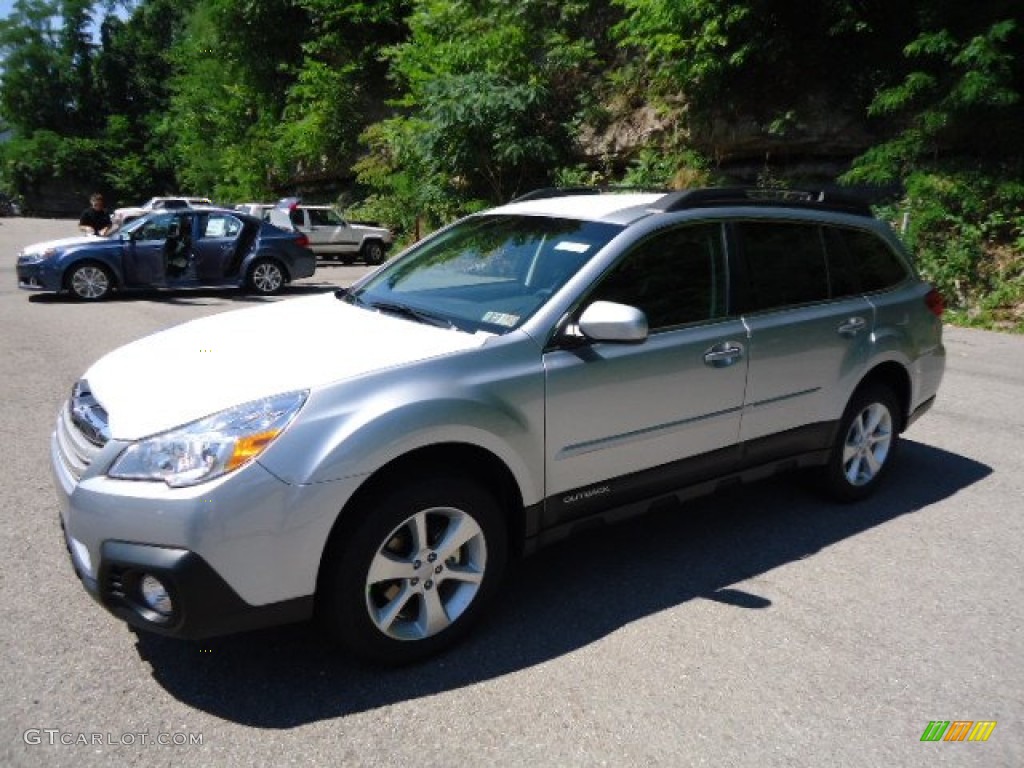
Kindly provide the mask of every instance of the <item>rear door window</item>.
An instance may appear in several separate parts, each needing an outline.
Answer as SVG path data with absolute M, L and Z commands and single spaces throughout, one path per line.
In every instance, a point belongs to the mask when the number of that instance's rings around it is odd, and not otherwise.
M 744 297 L 743 303 L 747 311 L 760 311 L 827 300 L 830 295 L 825 255 L 819 226 L 790 222 L 763 221 L 759 222 L 740 222 L 734 225 L 742 255 L 741 293 Z

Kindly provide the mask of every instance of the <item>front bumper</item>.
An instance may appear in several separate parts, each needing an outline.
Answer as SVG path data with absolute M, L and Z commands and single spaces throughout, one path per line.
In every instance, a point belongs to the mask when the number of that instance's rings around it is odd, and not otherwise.
M 133 626 L 156 633 L 178 637 L 196 639 L 305 620 L 312 616 L 313 597 L 309 596 L 262 606 L 254 606 L 245 602 L 202 557 L 188 550 L 109 540 L 102 543 L 98 579 L 90 578 L 77 560 L 69 541 L 68 548 L 74 570 L 91 596 L 113 614 Z M 170 599 L 171 610 L 159 613 L 148 605 L 143 595 L 142 582 L 146 576 L 156 578 L 165 589 Z
M 16 270 L 19 288 L 24 290 L 41 291 L 59 291 L 61 287 L 61 274 L 46 261 L 17 263 Z
M 342 482 L 301 486 L 284 483 L 256 462 L 200 486 L 172 489 L 161 483 L 110 479 L 104 473 L 126 444 L 111 440 L 86 461 L 69 460 L 68 429 L 59 421 L 51 443 L 51 462 L 60 508 L 60 518 L 72 564 L 87 591 L 110 612 L 134 626 L 165 635 L 199 638 L 306 619 L 312 615 L 316 582 L 324 547 L 340 508 L 338 497 Z M 161 581 L 174 609 L 164 616 L 149 608 L 143 596 L 142 581 L 147 574 Z

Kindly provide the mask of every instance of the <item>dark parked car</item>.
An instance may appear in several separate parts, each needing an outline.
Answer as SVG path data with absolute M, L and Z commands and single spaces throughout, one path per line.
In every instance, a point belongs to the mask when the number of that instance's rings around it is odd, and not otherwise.
M 107 237 L 85 236 L 45 242 L 30 246 L 18 255 L 17 268 L 19 287 L 29 290 L 69 292 L 81 300 L 103 300 L 114 290 L 162 287 L 237 286 L 258 294 L 273 294 L 289 281 L 314 275 L 315 259 L 305 235 L 284 230 L 237 211 L 208 208 L 157 211 L 131 222 Z
M 0 216 L 5 217 L 21 215 L 21 209 L 17 200 L 4 193 L 0 193 Z

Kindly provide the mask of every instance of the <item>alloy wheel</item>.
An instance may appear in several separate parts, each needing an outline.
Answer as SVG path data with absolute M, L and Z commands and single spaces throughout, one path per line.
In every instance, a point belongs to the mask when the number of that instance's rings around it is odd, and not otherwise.
M 366 606 L 373 624 L 385 635 L 398 640 L 420 640 L 438 634 L 459 619 L 476 597 L 484 577 L 487 563 L 487 548 L 484 534 L 479 524 L 467 513 L 451 507 L 436 507 L 417 512 L 394 529 L 381 544 L 371 562 L 366 577 Z
M 843 449 L 843 471 L 849 483 L 855 486 L 864 486 L 871 482 L 881 470 L 888 456 L 893 436 L 893 421 L 889 410 L 884 404 L 876 402 L 865 407 L 857 417 L 853 420 L 847 433 Z
M 110 290 L 110 278 L 103 268 L 93 265 L 87 265 L 79 268 L 73 273 L 70 282 L 73 293 L 82 299 L 95 300 L 104 297 Z

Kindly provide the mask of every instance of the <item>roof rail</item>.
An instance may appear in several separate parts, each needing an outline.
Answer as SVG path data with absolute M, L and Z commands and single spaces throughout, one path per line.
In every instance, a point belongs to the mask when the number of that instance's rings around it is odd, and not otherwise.
M 600 194 L 602 190 L 596 187 L 578 186 L 571 187 L 549 187 L 536 189 L 515 198 L 509 202 L 514 203 L 573 195 L 595 195 Z
M 695 208 L 742 205 L 747 206 L 782 207 L 795 207 L 838 212 L 874 218 L 873 213 L 865 200 L 845 192 L 830 190 L 817 190 L 767 189 L 736 187 L 717 187 L 692 189 L 666 194 L 650 207 L 655 210 L 671 212 Z
M 593 195 L 617 193 L 648 193 L 665 194 L 668 190 L 664 188 L 653 189 L 649 187 L 642 187 L 627 185 L 610 185 L 588 186 L 578 185 L 563 187 L 550 187 L 537 189 L 524 194 L 509 201 L 512 203 L 574 195 Z

